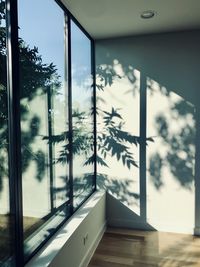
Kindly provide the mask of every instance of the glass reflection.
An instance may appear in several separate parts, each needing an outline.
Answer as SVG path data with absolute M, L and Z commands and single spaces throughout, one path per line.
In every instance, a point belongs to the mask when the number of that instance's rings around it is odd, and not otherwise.
M 7 69 L 6 63 L 7 59 L 6 38 L 6 20 L 5 1 L 1 0 L 0 3 L 0 266 L 11 266 L 11 261 L 10 261 L 12 253 L 13 241 L 11 237 L 13 234 L 11 231 L 12 223 L 10 213 L 10 207 L 9 184 L 8 156 L 8 148 L 9 150 L 8 141 L 8 117 L 7 94 Z
M 50 0 L 19 0 L 19 21 L 20 29 L 19 33 L 20 65 L 21 110 L 21 132 L 22 154 L 22 173 L 23 195 L 24 241 L 25 239 L 25 256 L 29 256 L 51 233 L 66 217 L 68 213 L 68 206 L 64 205 L 68 200 L 68 170 L 66 157 L 67 153 L 63 154 L 62 149 L 68 144 L 67 137 L 67 129 L 68 131 L 66 108 L 67 104 L 66 99 L 66 83 L 65 66 L 66 56 L 64 34 L 64 16 L 63 12 L 55 2 Z
M 93 145 L 93 135 L 92 94 L 93 96 L 91 73 L 92 75 L 91 64 L 91 41 L 87 37 L 76 25 L 72 20 L 71 27 L 71 44 L 72 50 L 71 54 L 72 60 L 72 112 L 73 134 L 73 166 L 74 188 L 74 207 L 76 208 L 91 192 L 94 186 L 93 178 L 94 168 Z

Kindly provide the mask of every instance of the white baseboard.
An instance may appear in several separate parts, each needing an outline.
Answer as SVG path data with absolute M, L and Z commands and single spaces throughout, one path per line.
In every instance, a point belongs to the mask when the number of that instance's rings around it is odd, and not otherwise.
M 109 218 L 108 221 L 108 226 L 115 227 L 127 228 L 141 230 L 153 230 L 165 232 L 170 232 L 187 234 L 191 234 L 200 235 L 200 227 L 196 227 L 194 230 L 192 227 L 192 225 L 186 225 L 179 223 L 179 224 L 163 222 L 159 221 L 151 221 L 146 223 L 141 221 L 142 222 L 138 221 L 124 219 L 114 218 Z
M 153 221 L 153 220 L 149 222 L 157 231 L 166 232 L 176 233 L 185 234 L 194 234 L 193 224 L 183 224 L 185 223 L 180 221 L 178 222 L 170 221 L 172 222 L 159 221 Z
M 115 227 L 129 228 L 141 230 L 149 230 L 153 230 L 153 228 L 151 229 L 151 226 L 146 223 L 142 222 L 137 222 L 133 220 L 129 220 L 114 218 L 109 218 L 108 221 L 108 226 Z
M 100 230 L 97 234 L 97 235 L 93 242 L 89 248 L 85 256 L 82 260 L 79 266 L 80 267 L 87 267 L 93 255 L 99 244 L 99 242 L 100 242 L 107 227 L 107 223 L 106 221 Z
M 137 223 L 131 220 L 127 220 L 116 218 L 109 218 L 108 221 L 108 226 L 113 227 L 128 227 L 132 228 L 132 227 L 134 228 L 137 224 Z

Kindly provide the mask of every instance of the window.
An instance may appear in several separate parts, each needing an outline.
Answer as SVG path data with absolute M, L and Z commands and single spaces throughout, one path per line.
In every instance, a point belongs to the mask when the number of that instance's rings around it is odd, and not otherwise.
M 21 98 L 20 102 L 21 112 L 21 134 L 22 168 L 23 210 L 24 245 L 25 255 L 29 255 L 50 233 L 59 224 L 68 216 L 69 210 L 68 166 L 66 158 L 63 157 L 61 162 L 61 153 L 65 153 L 65 149 L 68 142 L 66 135 L 67 130 L 67 78 L 65 74 L 65 65 L 67 58 L 65 49 L 64 26 L 64 13 L 60 7 L 52 0 L 45 0 L 41 2 L 40 0 L 19 0 L 19 40 L 20 62 L 20 86 Z M 57 212 L 57 217 L 54 223 L 52 220 L 52 216 Z M 48 10 L 47 14 L 44 10 Z
M 94 143 L 94 96 L 92 58 L 92 40 L 66 9 L 53 0 L 7 0 L 8 12 L 11 18 L 6 26 L 5 0 L 0 0 L 1 23 L 0 40 L 0 128 L 0 248 L 0 265 L 13 266 L 23 266 L 34 254 L 52 235 L 94 191 L 96 187 L 94 164 L 95 164 Z M 14 104 L 20 111 L 20 116 L 13 119 L 14 113 Z M 19 90 L 19 94 L 7 94 L 7 79 L 9 83 L 9 91 Z M 13 60 L 6 60 L 7 50 L 6 39 L 9 40 L 8 52 Z M 12 232 L 11 225 L 16 230 L 16 240 L 12 240 L 11 236 L 15 237 Z M 16 161 L 12 160 L 13 151 L 17 152 L 18 156 Z M 13 21 L 12 16 L 18 16 L 18 25 Z M 15 75 L 7 75 L 7 68 L 11 73 L 15 70 Z M 15 247 L 19 250 L 16 254 L 22 255 L 14 257 Z M 13 137 L 20 146 L 12 142 Z M 12 32 L 6 35 L 7 28 Z M 18 2 L 18 14 L 15 6 Z M 9 173 L 9 167 L 15 171 Z M 13 216 L 9 216 L 11 207 Z M 15 187 L 16 179 L 20 181 Z M 18 123 L 19 128 L 12 126 Z M 18 42 L 14 39 L 19 35 Z M 13 129 L 9 131 L 10 124 Z M 14 218 L 12 223 L 10 217 Z
M 7 58 L 6 35 L 6 18 L 5 1 L 0 1 L 0 266 L 4 266 L 4 261 L 10 258 L 13 252 L 13 228 L 13 218 L 11 214 L 10 197 L 10 190 L 13 190 L 9 186 L 10 182 L 9 175 L 9 147 L 8 116 L 8 99 L 7 76 Z
M 72 117 L 73 139 L 73 160 L 74 192 L 74 206 L 77 207 L 91 192 L 94 188 L 94 158 L 93 154 L 94 152 L 93 147 L 94 141 L 93 112 L 92 95 L 93 97 L 92 77 L 91 54 L 91 42 L 85 34 L 80 30 L 76 24 L 72 21 L 71 26 L 71 43 L 72 51 L 71 55 L 72 59 Z

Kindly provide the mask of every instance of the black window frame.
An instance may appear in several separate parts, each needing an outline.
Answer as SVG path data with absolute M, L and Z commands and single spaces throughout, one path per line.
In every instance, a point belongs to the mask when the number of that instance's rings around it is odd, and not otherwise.
M 70 153 L 69 167 L 70 195 L 69 193 L 70 211 L 69 216 L 64 219 L 62 223 L 57 226 L 55 230 L 27 257 L 25 257 L 24 252 L 23 227 L 23 217 L 22 194 L 22 182 L 21 159 L 21 145 L 20 138 L 21 134 L 20 119 L 20 84 L 19 65 L 18 29 L 18 0 L 6 0 L 6 17 L 7 39 L 7 69 L 8 91 L 8 117 L 9 139 L 9 169 L 10 191 L 10 212 L 14 222 L 13 230 L 14 236 L 14 254 L 13 256 L 14 266 L 24 266 L 41 248 L 55 233 L 82 205 L 97 189 L 96 183 L 97 171 L 96 156 L 97 152 L 96 143 L 96 97 L 95 62 L 95 41 L 65 6 L 60 0 L 51 0 L 58 4 L 62 10 L 63 10 L 68 31 L 67 33 L 68 65 L 67 71 L 68 79 L 68 114 L 69 131 L 72 132 L 72 84 L 71 61 L 71 22 L 72 20 L 91 42 L 91 65 L 93 84 L 92 107 L 94 111 L 93 116 L 94 155 L 95 159 L 94 166 L 94 182 L 93 180 L 94 187 L 90 194 L 80 203 L 76 209 L 74 209 L 73 202 L 73 163 L 72 140 L 72 133 L 69 140 L 71 146 Z M 63 204 L 67 205 L 68 201 Z

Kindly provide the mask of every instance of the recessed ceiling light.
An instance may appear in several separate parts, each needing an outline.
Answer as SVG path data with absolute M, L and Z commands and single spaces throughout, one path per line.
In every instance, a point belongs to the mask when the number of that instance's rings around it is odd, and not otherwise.
M 145 10 L 147 11 L 143 11 L 141 14 L 141 18 L 145 19 L 149 19 L 154 17 L 156 13 L 155 11 L 149 10 Z

